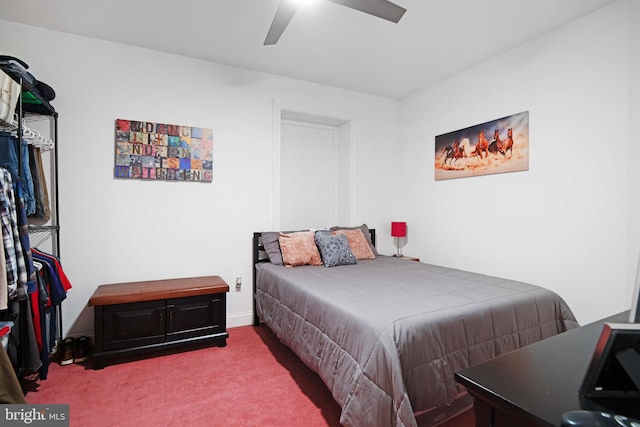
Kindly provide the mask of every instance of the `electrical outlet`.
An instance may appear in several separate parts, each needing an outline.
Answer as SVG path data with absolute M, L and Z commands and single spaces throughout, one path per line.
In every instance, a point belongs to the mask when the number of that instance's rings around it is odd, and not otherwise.
M 240 277 L 236 277 L 236 292 L 240 292 L 241 291 L 242 283 L 242 278 Z

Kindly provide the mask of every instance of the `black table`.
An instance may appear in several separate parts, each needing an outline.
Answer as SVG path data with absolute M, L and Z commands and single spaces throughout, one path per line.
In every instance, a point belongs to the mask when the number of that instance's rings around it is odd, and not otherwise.
M 578 409 L 602 410 L 640 419 L 640 402 L 626 399 L 606 399 L 593 400 L 587 399 L 577 394 L 582 382 L 603 326 L 604 322 L 625 323 L 628 318 L 628 311 L 585 326 L 577 328 L 504 355 L 487 362 L 456 373 L 456 380 L 465 387 L 475 399 L 474 408 L 477 427 L 552 427 L 561 426 L 561 416 L 566 411 Z

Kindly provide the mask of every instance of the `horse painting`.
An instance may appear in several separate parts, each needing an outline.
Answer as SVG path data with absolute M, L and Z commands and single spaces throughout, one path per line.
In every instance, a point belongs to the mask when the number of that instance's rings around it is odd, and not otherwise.
M 512 128 L 508 128 L 507 134 L 507 138 L 506 140 L 504 149 L 505 153 L 510 150 L 511 151 L 511 155 L 513 155 L 513 141 Z
M 484 152 L 486 158 L 488 155 L 488 141 L 484 135 L 484 131 L 480 131 L 478 139 L 478 143 L 476 144 L 475 149 L 472 153 L 472 155 L 478 155 L 481 159 L 482 157 L 482 152 Z
M 502 142 L 499 135 L 499 129 L 495 129 L 493 138 L 494 138 L 492 142 L 490 143 L 488 148 L 490 153 L 495 153 L 500 152 L 504 157 L 505 153 Z
M 440 180 L 528 170 L 529 162 L 529 111 L 523 112 L 462 128 L 435 136 L 435 151 L 432 147 L 434 172 L 434 179 Z
M 458 159 L 463 157 L 467 157 L 464 147 L 460 143 L 460 141 L 455 141 L 453 145 L 448 145 L 443 148 L 443 153 L 446 153 L 446 155 L 442 165 L 444 166 L 448 160 L 450 166 Z

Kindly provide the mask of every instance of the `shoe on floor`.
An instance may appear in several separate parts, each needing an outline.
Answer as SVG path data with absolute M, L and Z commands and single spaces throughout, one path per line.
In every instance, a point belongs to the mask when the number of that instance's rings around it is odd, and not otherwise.
M 91 342 L 89 337 L 85 336 L 81 336 L 77 338 L 76 337 L 75 341 L 73 353 L 73 362 L 76 363 L 83 362 L 88 359 L 91 352 Z
M 75 338 L 65 338 L 62 342 L 60 350 L 60 365 L 66 365 L 74 363 L 74 358 Z

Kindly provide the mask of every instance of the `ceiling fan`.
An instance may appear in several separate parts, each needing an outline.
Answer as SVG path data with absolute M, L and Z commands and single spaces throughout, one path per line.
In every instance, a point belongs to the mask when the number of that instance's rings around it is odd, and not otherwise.
M 333 2 L 389 21 L 396 23 L 400 20 L 406 11 L 406 9 L 395 4 L 387 0 L 328 0 Z M 272 45 L 276 44 L 297 10 L 298 4 L 292 0 L 282 0 L 279 6 L 263 45 Z

